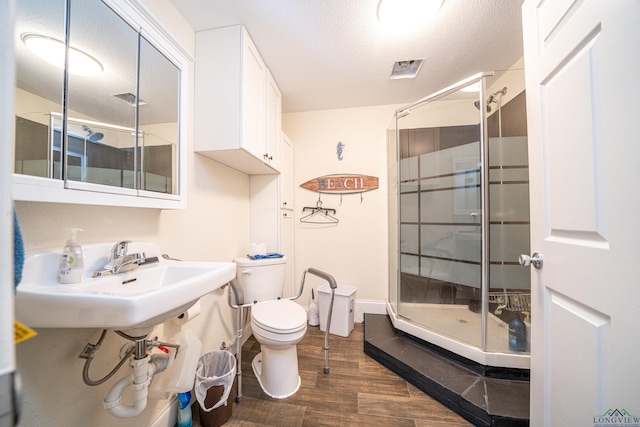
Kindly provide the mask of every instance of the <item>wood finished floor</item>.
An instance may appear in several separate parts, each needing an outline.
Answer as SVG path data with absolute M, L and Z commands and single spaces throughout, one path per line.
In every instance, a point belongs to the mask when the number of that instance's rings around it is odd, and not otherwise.
M 364 324 L 356 324 L 348 339 L 334 335 L 329 336 L 329 374 L 323 374 L 324 360 L 324 333 L 317 327 L 309 326 L 305 337 L 298 345 L 299 371 L 302 383 L 297 393 L 286 399 L 274 399 L 267 396 L 261 389 L 251 367 L 251 361 L 261 348 L 252 336 L 243 347 L 242 361 L 244 398 L 240 404 L 233 403 L 232 417 L 224 426 L 365 426 L 424 427 L 471 426 L 468 422 L 363 353 Z M 199 426 L 197 411 L 194 404 L 194 426 Z

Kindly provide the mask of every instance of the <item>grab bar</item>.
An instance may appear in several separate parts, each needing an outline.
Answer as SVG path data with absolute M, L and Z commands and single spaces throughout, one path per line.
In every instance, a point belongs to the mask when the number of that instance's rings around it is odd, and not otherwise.
M 314 268 L 309 268 L 304 271 L 302 281 L 300 293 L 304 285 L 304 282 L 307 272 L 321 278 L 326 280 L 328 282 L 331 289 L 331 296 L 330 300 L 328 316 L 326 324 L 324 343 L 324 360 L 325 362 L 323 372 L 328 375 L 329 371 L 328 350 L 329 352 L 328 337 L 329 333 L 331 324 L 332 312 L 334 303 L 335 291 L 337 284 L 333 276 L 327 273 L 321 271 Z

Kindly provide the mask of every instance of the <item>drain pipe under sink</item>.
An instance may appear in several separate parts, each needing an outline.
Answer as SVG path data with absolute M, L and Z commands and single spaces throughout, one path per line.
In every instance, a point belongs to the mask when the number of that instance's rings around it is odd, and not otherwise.
M 133 370 L 133 374 L 124 377 L 117 381 L 109 391 L 103 402 L 103 407 L 116 417 L 121 418 L 129 418 L 134 417 L 142 413 L 146 407 L 148 398 L 158 398 L 167 399 L 173 393 L 185 392 L 193 388 L 198 361 L 201 352 L 202 344 L 190 329 L 185 329 L 174 336 L 170 342 L 162 342 L 155 339 L 147 339 L 147 335 L 141 336 L 132 336 L 125 332 L 117 330 L 113 332 L 135 343 L 123 346 L 121 350 L 121 360 L 111 372 L 99 380 L 90 379 L 89 371 L 90 365 L 106 336 L 107 330 L 103 330 L 99 340 L 94 344 L 88 343 L 78 357 L 86 359 L 83 371 L 83 381 L 90 386 L 96 386 L 102 384 L 112 377 L 131 356 L 130 366 Z M 122 401 L 122 393 L 131 386 L 134 405 L 125 405 Z M 148 354 L 147 349 L 156 347 L 169 354 Z M 155 376 L 156 380 L 151 384 Z
M 129 418 L 134 417 L 143 412 L 147 405 L 149 385 L 153 376 L 157 373 L 164 371 L 168 367 L 169 355 L 164 355 L 155 354 L 141 359 L 133 359 L 131 363 L 133 370 L 133 375 L 121 378 L 111 389 L 105 398 L 103 405 L 113 416 L 120 418 Z M 122 404 L 122 393 L 127 387 L 132 387 L 134 404 L 131 406 Z

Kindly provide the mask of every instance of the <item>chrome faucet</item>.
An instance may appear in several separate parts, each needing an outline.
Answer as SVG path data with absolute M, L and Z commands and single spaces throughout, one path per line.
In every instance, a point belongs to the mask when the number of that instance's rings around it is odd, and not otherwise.
M 118 267 L 123 261 L 124 263 L 124 259 L 128 254 L 128 246 L 131 241 L 126 239 L 125 241 L 121 241 L 114 244 L 110 252 L 110 256 L 108 262 L 104 268 L 107 269 L 112 269 Z
M 133 270 L 144 264 L 151 263 L 155 263 L 159 262 L 158 257 L 151 257 L 147 258 L 145 252 L 129 254 L 128 251 L 128 246 L 131 241 L 127 240 L 118 242 L 111 248 L 109 260 L 102 269 L 93 272 L 92 277 L 100 277 L 105 275 L 116 274 Z

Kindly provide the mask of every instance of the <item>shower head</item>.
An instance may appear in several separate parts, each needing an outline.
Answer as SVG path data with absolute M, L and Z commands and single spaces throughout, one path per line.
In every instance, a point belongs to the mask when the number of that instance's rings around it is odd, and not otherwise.
M 90 128 L 83 124 L 82 129 L 83 131 L 87 132 L 87 134 L 86 139 L 91 142 L 97 142 L 103 139 L 104 135 L 100 132 L 94 133 Z
M 499 104 L 501 102 L 502 96 L 504 96 L 507 92 L 507 87 L 504 87 L 504 88 L 496 92 L 492 93 L 489 97 L 487 101 L 487 113 L 491 112 L 491 108 L 490 104 L 493 103 Z M 475 106 L 479 111 L 480 107 L 480 101 L 475 101 L 474 104 Z
M 491 112 L 490 101 L 488 101 L 486 107 L 487 113 Z M 479 110 L 480 110 L 480 101 L 475 101 L 474 104 L 475 107 Z
M 87 137 L 88 140 L 92 142 L 98 142 L 103 139 L 104 135 L 102 133 L 96 132 L 98 133 L 93 133 Z

